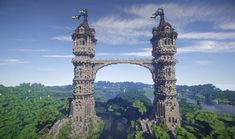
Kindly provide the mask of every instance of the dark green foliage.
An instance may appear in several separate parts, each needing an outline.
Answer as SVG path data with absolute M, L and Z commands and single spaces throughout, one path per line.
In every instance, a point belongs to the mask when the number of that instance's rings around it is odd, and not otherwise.
M 52 96 L 58 92 L 49 90 L 48 88 L 40 84 L 23 83 L 16 87 L 8 87 L 0 86 L 0 94 L 1 92 L 0 101 L 0 138 L 17 138 L 21 139 L 23 138 L 28 139 L 32 139 L 40 137 L 44 133 L 48 132 L 50 126 L 57 120 L 63 117 L 67 110 L 68 112 L 68 102 L 65 100 L 61 100 Z
M 145 106 L 144 103 L 139 100 L 135 100 L 132 105 L 134 107 L 138 109 L 138 110 L 141 114 L 142 116 L 147 110 Z
M 106 107 L 108 112 L 110 112 L 119 116 L 125 117 L 129 121 L 138 119 L 138 118 L 147 116 L 150 112 L 151 108 L 151 102 L 145 95 L 144 97 L 144 92 L 135 90 L 128 90 L 127 93 L 122 93 L 118 95 L 117 96 L 116 98 L 112 99 L 109 100 Z
M 67 98 L 72 96 L 72 86 L 59 86 L 47 87 L 41 84 L 33 84 L 25 83 L 15 87 L 5 87 L 0 84 L 0 138 L 7 139 L 13 138 L 20 139 L 35 139 L 40 137 L 49 130 L 53 123 L 59 119 L 61 119 L 68 114 L 68 103 Z M 137 138 L 135 139 L 149 138 L 141 130 L 138 120 L 149 116 L 151 111 L 151 102 L 146 96 L 146 89 L 151 95 L 151 87 L 148 85 L 131 83 L 105 83 L 99 84 L 97 93 L 102 93 L 101 97 L 96 97 L 96 111 L 98 115 L 102 117 L 105 123 L 104 131 L 106 135 L 100 137 L 107 137 L 126 138 L 129 131 L 128 138 Z M 235 117 L 228 114 L 217 114 L 201 110 L 200 106 L 188 103 L 183 99 L 180 100 L 180 110 L 182 118 L 182 127 L 176 130 L 176 137 L 180 139 L 193 138 L 210 138 L 233 139 L 235 138 Z M 210 97 L 217 100 L 222 103 L 234 102 L 234 91 L 222 91 L 211 85 L 202 85 L 200 86 L 184 87 L 180 88 L 182 92 L 182 96 L 186 94 L 192 97 L 200 99 L 210 93 Z M 153 126 L 153 132 L 156 138 L 169 138 L 169 134 L 164 124 Z M 72 128 L 68 122 L 60 131 L 59 138 L 66 138 Z M 90 137 L 92 138 L 96 138 L 102 133 L 100 132 Z M 111 95 L 106 95 L 111 91 Z M 101 88 L 103 84 L 105 87 Z
M 182 127 L 181 128 L 177 128 L 176 131 L 176 138 L 179 139 L 196 139 L 196 138 L 193 134 L 189 132 L 185 129 Z
M 144 131 L 135 131 L 133 132 L 128 134 L 127 138 L 130 139 L 144 139 L 143 132 Z
M 186 99 L 181 99 L 179 102 L 180 108 L 180 112 L 182 116 L 186 115 L 188 113 L 194 112 L 201 109 L 201 107 L 197 105 L 189 103 L 186 102 Z
M 131 103 L 132 103 L 136 100 L 139 100 L 145 104 L 145 105 L 150 106 L 151 106 L 151 101 L 145 96 L 144 95 L 145 92 L 143 91 L 132 89 L 134 90 L 128 90 L 128 92 L 126 93 L 122 93 L 117 95 L 116 97 L 126 100 Z
M 177 134 L 186 138 L 188 138 L 185 136 L 191 136 L 191 133 L 195 135 L 198 138 L 202 138 L 206 137 L 211 138 L 221 138 L 232 139 L 234 135 L 234 125 L 226 124 L 228 123 L 235 122 L 235 117 L 227 115 L 220 115 L 210 112 L 202 110 L 196 110 L 198 111 L 190 112 L 189 112 L 184 115 L 183 116 L 183 127 L 186 129 L 182 129 L 180 128 L 176 131 L 178 132 Z M 191 132 L 190 134 L 186 132 Z
M 66 124 L 60 129 L 58 136 L 58 139 L 68 139 L 69 133 L 70 133 L 72 129 L 70 120 L 69 122 L 64 123 Z
M 154 138 L 159 139 L 170 139 L 170 137 L 167 132 L 167 130 L 164 126 L 160 125 L 153 125 L 152 129 L 153 135 L 154 133 Z
M 44 127 L 51 127 L 56 120 L 60 117 L 61 118 L 64 116 L 60 115 L 62 116 L 58 115 L 60 114 L 56 107 L 54 107 L 50 105 L 45 107 L 44 107 L 40 113 L 39 114 L 38 119 L 38 123 L 37 127 L 40 129 L 42 129 Z
M 93 125 L 90 127 L 91 129 L 96 128 L 96 132 L 95 133 L 91 133 L 88 135 L 91 135 L 87 138 L 92 139 L 98 139 L 101 135 L 103 131 L 104 127 L 104 125 L 103 121 L 99 120 L 98 119 L 98 123 L 95 125 Z
M 235 91 L 227 90 L 223 91 L 217 88 L 211 84 L 207 84 L 203 85 L 185 86 L 177 86 L 177 90 L 179 98 L 184 98 L 189 97 L 199 101 L 205 101 L 206 103 L 210 103 L 217 102 L 223 104 L 230 104 L 235 105 Z
M 130 132 L 128 134 L 127 138 L 130 139 L 144 139 L 144 134 L 142 130 L 141 129 L 140 123 L 136 121 L 132 120 L 131 122 L 131 126 L 133 130 Z

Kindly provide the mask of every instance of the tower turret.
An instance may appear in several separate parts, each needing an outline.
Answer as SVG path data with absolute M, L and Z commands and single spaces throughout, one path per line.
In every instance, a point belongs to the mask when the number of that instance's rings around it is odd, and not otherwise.
M 155 16 L 160 15 L 160 22 L 158 26 L 153 28 L 152 32 L 153 36 L 151 40 L 152 46 L 153 47 L 152 52 L 153 59 L 154 71 L 153 77 L 155 90 L 154 95 L 155 95 L 154 104 L 153 117 L 159 121 L 164 121 L 169 129 L 174 133 L 175 128 L 180 126 L 180 119 L 179 108 L 178 103 L 176 97 L 176 84 L 175 71 L 176 59 L 174 55 L 177 51 L 176 46 L 177 32 L 175 32 L 173 27 L 167 22 L 165 21 L 164 16 L 164 12 L 162 8 L 158 9 L 156 13 L 154 14 Z
M 76 138 L 79 136 L 88 136 L 89 132 L 91 134 L 96 132 L 96 128 L 91 128 L 96 124 L 99 119 L 96 115 L 95 109 L 94 92 L 94 84 L 95 76 L 93 72 L 94 65 L 95 47 L 96 40 L 95 37 L 95 30 L 89 27 L 87 9 L 80 10 L 80 15 L 71 17 L 74 19 L 78 19 L 82 16 L 84 17 L 82 23 L 77 27 L 72 35 L 73 43 L 74 45 L 73 50 L 73 54 L 76 56 L 72 60 L 74 67 L 73 91 L 73 99 L 71 103 L 71 111 L 70 116 L 72 120 L 72 131 L 70 137 L 72 138 Z

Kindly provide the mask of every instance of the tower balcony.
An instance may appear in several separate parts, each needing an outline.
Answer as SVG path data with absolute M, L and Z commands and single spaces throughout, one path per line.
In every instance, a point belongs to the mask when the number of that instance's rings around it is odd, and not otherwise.
M 152 52 L 154 56 L 155 55 L 164 54 L 174 55 L 175 54 L 177 50 L 175 46 L 176 45 L 163 45 L 165 46 L 160 46 L 154 47 Z
M 160 57 L 158 53 L 156 56 L 156 59 L 153 60 L 153 62 L 158 63 L 162 63 L 169 64 L 167 63 L 175 65 L 177 61 L 178 60 L 174 57 L 170 55 L 160 55 Z
M 72 62 L 75 66 L 76 65 L 87 63 L 93 64 L 94 62 L 94 60 L 92 58 L 88 57 L 74 57 L 73 59 L 72 57 Z
M 81 46 L 82 47 L 76 46 L 73 48 L 73 54 L 78 56 L 81 55 L 88 55 L 92 57 L 96 56 L 95 55 L 95 49 L 94 51 L 93 47 Z

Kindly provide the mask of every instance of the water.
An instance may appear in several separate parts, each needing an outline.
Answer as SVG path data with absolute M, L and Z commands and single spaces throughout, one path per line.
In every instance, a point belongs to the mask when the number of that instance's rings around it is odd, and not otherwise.
M 115 116 L 111 114 L 106 113 L 108 114 L 104 114 L 98 115 L 103 118 L 101 119 L 104 121 L 105 125 L 103 132 L 100 138 L 101 139 L 123 139 L 127 138 L 128 133 L 130 130 L 130 126 L 127 122 L 127 119 L 124 118 L 120 116 Z
M 235 115 L 235 107 L 234 105 L 218 104 L 214 104 L 210 105 L 203 103 L 205 102 L 200 102 L 200 107 L 201 105 L 202 109 L 213 112 L 220 114 L 227 113 L 233 115 Z M 185 99 L 187 100 L 187 102 L 195 104 L 197 104 L 197 101 L 193 99 L 189 98 Z

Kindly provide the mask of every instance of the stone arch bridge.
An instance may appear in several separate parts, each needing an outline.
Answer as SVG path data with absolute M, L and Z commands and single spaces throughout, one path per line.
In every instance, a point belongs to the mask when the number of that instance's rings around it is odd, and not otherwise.
M 114 60 L 95 60 L 94 73 L 96 74 L 98 71 L 100 69 L 107 66 L 115 64 L 132 64 L 140 66 L 146 68 L 152 73 L 153 73 L 154 68 L 152 62 L 152 60 L 148 59 L 116 59 Z
M 177 32 L 175 32 L 173 27 L 169 23 L 165 21 L 163 9 L 158 9 L 153 17 L 160 16 L 160 22 L 157 27 L 153 27 L 152 32 L 151 45 L 152 43 L 152 59 L 136 59 L 130 60 L 126 59 L 118 60 L 95 60 L 95 45 L 97 41 L 95 37 L 95 29 L 90 27 L 88 23 L 88 17 L 87 10 L 82 9 L 79 16 L 74 16 L 73 19 L 78 19 L 82 16 L 84 17 L 83 22 L 77 27 L 72 35 L 73 45 L 74 43 L 73 53 L 75 56 L 72 61 L 74 66 L 73 93 L 73 98 L 71 102 L 70 119 L 71 117 L 72 125 L 71 138 L 77 138 L 78 136 L 87 137 L 88 135 L 97 131 L 96 125 L 100 122 L 100 118 L 96 116 L 94 94 L 94 84 L 96 73 L 102 68 L 109 65 L 123 63 L 135 64 L 147 68 L 151 72 L 154 83 L 154 97 L 152 115 L 148 119 L 141 122 L 142 129 L 146 132 L 151 132 L 151 126 L 154 124 L 158 124 L 162 121 L 164 121 L 170 131 L 174 134 L 175 129 L 180 126 L 180 119 L 179 108 L 176 96 L 176 83 L 175 72 L 176 58 L 175 60 Z

